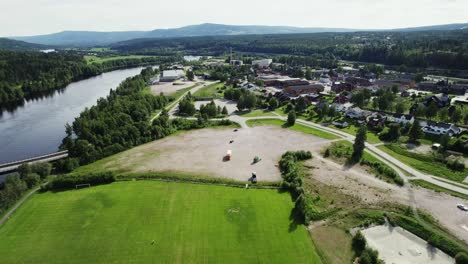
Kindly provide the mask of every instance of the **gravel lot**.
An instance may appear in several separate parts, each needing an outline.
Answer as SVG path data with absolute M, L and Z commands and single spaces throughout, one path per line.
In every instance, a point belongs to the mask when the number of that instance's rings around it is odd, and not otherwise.
M 281 177 L 277 164 L 282 154 L 289 150 L 298 150 L 319 148 L 330 141 L 289 130 L 270 126 L 240 129 L 236 132 L 231 129 L 203 129 L 189 132 L 159 140 L 134 148 L 120 156 L 118 160 L 111 162 L 121 168 L 130 168 L 134 171 L 175 171 L 196 173 L 211 176 L 229 178 L 243 181 L 248 179 L 252 172 L 256 172 L 259 181 L 280 181 Z M 228 150 L 232 150 L 232 161 L 223 160 Z M 256 164 L 252 164 L 253 158 L 257 155 L 263 159 Z M 231 145 L 230 140 L 235 140 Z
M 174 86 L 172 82 L 165 83 L 163 82 L 159 84 L 151 86 L 151 90 L 153 94 L 158 95 L 162 92 L 166 95 L 170 95 L 178 90 L 184 89 L 189 87 L 195 85 L 195 82 L 188 81 L 186 82 L 179 81 L 176 83 L 183 83 L 183 85 L 175 85 Z

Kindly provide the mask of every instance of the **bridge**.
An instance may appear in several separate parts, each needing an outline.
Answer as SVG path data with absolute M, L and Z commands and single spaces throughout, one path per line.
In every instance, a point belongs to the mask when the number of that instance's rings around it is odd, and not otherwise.
M 0 174 L 3 173 L 15 171 L 21 164 L 27 163 L 31 164 L 39 162 L 49 162 L 59 160 L 68 157 L 68 150 L 64 150 L 66 151 L 61 151 L 49 154 L 39 156 L 22 160 L 10 162 L 2 164 L 0 164 Z

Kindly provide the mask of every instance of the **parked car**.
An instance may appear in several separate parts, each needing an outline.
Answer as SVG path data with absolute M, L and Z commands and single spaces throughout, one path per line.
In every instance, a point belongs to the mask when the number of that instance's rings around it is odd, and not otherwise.
M 458 204 L 457 206 L 460 210 L 467 211 L 468 211 L 468 207 L 462 204 Z

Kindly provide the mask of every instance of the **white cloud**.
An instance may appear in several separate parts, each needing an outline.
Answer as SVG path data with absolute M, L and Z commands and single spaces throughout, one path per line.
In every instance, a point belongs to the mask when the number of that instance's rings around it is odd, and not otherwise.
M 464 22 L 468 22 L 468 1 L 464 0 L 305 0 L 292 0 L 276 2 L 269 0 L 239 0 L 235 1 L 217 0 L 180 0 L 176 1 L 146 0 L 120 1 L 114 0 L 0 0 L 0 36 L 27 35 L 50 33 L 66 30 L 95 30 L 102 31 L 147 30 L 158 28 L 176 27 L 207 22 L 229 24 L 243 24 L 282 25 L 312 27 L 380 28 L 391 28 Z

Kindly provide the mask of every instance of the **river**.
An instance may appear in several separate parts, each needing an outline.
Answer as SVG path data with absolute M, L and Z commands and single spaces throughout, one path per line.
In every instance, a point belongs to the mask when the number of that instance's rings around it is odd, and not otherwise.
M 0 164 L 6 162 L 19 160 L 57 151 L 60 144 L 65 135 L 65 125 L 67 122 L 71 124 L 74 120 L 86 107 L 90 107 L 95 104 L 98 98 L 105 97 L 109 94 L 110 89 L 115 89 L 125 78 L 138 75 L 143 68 L 139 67 L 130 69 L 118 70 L 102 74 L 98 76 L 69 84 L 65 89 L 56 92 L 50 96 L 25 102 L 25 104 L 11 112 L 3 112 L 0 116 Z

